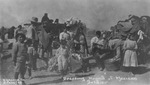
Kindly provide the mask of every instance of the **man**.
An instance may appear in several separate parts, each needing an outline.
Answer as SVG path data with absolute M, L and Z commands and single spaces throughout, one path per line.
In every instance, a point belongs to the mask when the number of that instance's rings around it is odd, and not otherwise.
M 95 46 L 96 48 L 98 44 L 101 44 L 100 40 L 102 39 L 101 36 L 101 32 L 100 31 L 96 31 L 96 36 L 91 39 L 91 49 L 90 47 L 91 51 L 95 52 L 93 51 L 95 51 L 94 48 L 95 50 Z
M 22 25 L 19 25 L 17 29 L 15 31 L 14 36 L 15 36 L 19 33 L 23 33 Z
M 125 34 L 121 34 L 121 37 L 116 39 L 113 39 L 109 40 L 109 44 L 108 45 L 111 50 L 114 50 L 115 54 L 114 52 L 115 56 L 114 54 L 114 59 L 117 59 L 115 60 L 120 59 L 120 57 L 121 51 L 120 53 L 121 49 L 120 51 L 121 47 L 119 47 L 123 44 L 122 40 L 124 40 Z
M 99 51 L 103 46 L 104 45 L 101 32 L 100 31 L 96 31 L 96 36 L 91 39 L 91 50 L 94 57 L 95 58 L 98 69 L 100 69 L 102 72 L 103 69 L 103 65 L 102 67 L 100 60 L 101 62 L 100 58 L 101 54 L 100 55 Z
M 66 27 L 63 32 L 60 33 L 59 38 L 60 42 L 62 40 L 64 40 L 68 42 L 70 39 L 70 34 L 68 33 Z
M 137 34 L 139 35 L 139 37 L 137 41 L 138 45 L 138 53 L 140 54 L 138 58 L 139 64 L 146 64 L 148 54 L 147 56 L 147 52 L 150 47 L 149 43 L 150 31 L 150 27 L 148 26 L 150 26 L 148 22 L 146 17 L 141 17 L 141 29 L 139 30 Z
M 148 22 L 146 17 L 142 17 L 141 26 L 142 29 L 141 29 L 146 35 L 150 37 L 150 24 Z
M 20 73 L 21 80 L 22 79 L 24 79 L 24 75 L 26 70 L 25 64 L 28 58 L 27 51 L 27 46 L 24 42 L 24 41 L 26 38 L 24 34 L 20 33 L 19 32 L 16 36 L 16 38 L 17 42 L 14 44 L 12 52 L 12 58 L 15 68 L 15 73 L 14 78 L 17 79 L 18 79 Z
M 122 68 L 123 57 L 121 56 L 125 56 L 123 54 L 123 49 L 122 49 L 125 39 L 126 41 L 127 35 L 128 34 L 122 33 L 121 33 L 120 37 L 116 39 L 113 39 L 109 40 L 109 44 L 108 45 L 111 51 L 110 55 L 111 61 L 116 61 L 120 63 L 116 66 L 118 70 L 121 66 Z
M 68 31 L 67 32 L 70 36 L 70 38 L 68 42 L 69 48 L 72 52 L 73 51 L 73 47 L 74 39 L 74 33 L 68 28 L 67 27 Z
M 48 17 L 48 14 L 46 12 L 42 18 L 41 22 L 43 23 L 45 21 L 49 22 L 50 21 Z
M 15 27 L 13 25 L 8 31 L 8 38 L 10 39 L 14 38 L 14 33 Z
M 37 28 L 38 18 L 34 17 L 32 17 L 31 24 L 27 29 L 27 31 L 26 36 L 28 40 L 32 40 L 32 43 L 35 50 L 34 56 L 33 59 L 34 57 L 33 62 L 33 70 L 34 70 L 38 69 L 36 67 L 36 62 L 37 58 L 36 54 L 38 53 L 36 53 L 38 49 L 38 39 Z
M 37 30 L 38 18 L 34 17 L 32 17 L 31 24 L 29 27 L 28 29 L 27 27 L 27 31 L 26 36 L 28 39 L 31 39 L 34 46 L 37 51 L 37 45 L 38 39 Z
M 132 27 L 130 31 L 130 33 L 135 34 L 133 35 L 137 35 L 136 34 L 141 28 L 139 18 L 140 17 L 134 16 L 131 18 Z M 137 40 L 137 36 L 135 36 L 136 40 Z

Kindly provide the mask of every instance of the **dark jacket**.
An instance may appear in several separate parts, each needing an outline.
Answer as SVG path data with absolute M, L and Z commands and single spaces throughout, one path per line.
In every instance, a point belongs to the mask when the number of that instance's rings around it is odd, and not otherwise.
M 49 16 L 43 16 L 41 22 L 47 21 L 48 23 L 50 21 L 48 17 Z

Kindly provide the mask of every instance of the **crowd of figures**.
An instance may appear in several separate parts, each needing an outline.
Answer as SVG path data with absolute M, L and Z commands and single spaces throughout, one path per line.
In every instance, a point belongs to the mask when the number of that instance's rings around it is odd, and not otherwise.
M 26 27 L 26 31 L 23 30 L 21 25 L 19 25 L 17 30 L 12 33 L 11 36 L 15 36 L 16 41 L 13 45 L 12 53 L 12 57 L 15 68 L 15 73 L 14 78 L 18 80 L 19 73 L 21 77 L 23 80 L 25 74 L 27 70 L 31 79 L 32 77 L 32 71 L 36 71 L 37 69 L 36 63 L 37 59 L 38 58 L 44 60 L 46 65 L 45 68 L 49 71 L 55 71 L 61 74 L 62 78 L 70 72 L 84 72 L 91 71 L 91 64 L 88 62 L 92 59 L 94 59 L 96 63 L 96 67 L 101 71 L 105 70 L 103 69 L 110 70 L 122 70 L 122 68 L 128 68 L 129 72 L 133 75 L 135 74 L 132 70 L 139 66 L 141 64 L 145 64 L 149 62 L 148 60 L 149 58 L 150 52 L 149 54 L 150 48 L 150 22 L 148 21 L 149 17 L 148 16 L 144 16 L 140 17 L 134 15 L 130 15 L 128 20 L 123 21 L 119 21 L 116 25 L 111 27 L 109 31 L 99 31 L 99 30 L 95 32 L 95 35 L 91 40 L 90 44 L 86 41 L 87 36 L 85 32 L 86 26 L 79 20 L 74 19 L 72 18 L 66 22 L 65 23 L 63 28 L 64 29 L 59 31 L 59 35 L 57 37 L 53 35 L 53 31 L 46 32 L 47 29 L 50 30 L 48 25 L 54 22 L 48 18 L 46 13 L 39 24 L 38 19 L 39 18 L 33 17 L 30 24 Z M 56 19 L 55 24 L 56 24 L 60 23 L 58 19 Z M 55 43 L 58 47 L 54 48 Z M 57 51 L 54 54 L 54 49 Z M 90 45 L 90 48 L 89 47 L 88 45 Z

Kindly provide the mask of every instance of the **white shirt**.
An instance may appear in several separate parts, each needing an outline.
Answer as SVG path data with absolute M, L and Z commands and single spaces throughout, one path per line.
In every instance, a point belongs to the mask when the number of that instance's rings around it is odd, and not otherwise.
M 66 32 L 70 34 L 70 38 L 73 38 L 74 34 L 73 32 L 68 31 Z
M 32 26 L 30 26 L 25 30 L 27 30 L 26 37 L 30 39 L 32 39 Z
M 32 25 L 30 25 L 27 29 L 26 37 L 30 39 L 33 39 L 33 35 L 32 37 L 33 32 L 31 31 L 34 31 L 35 35 L 35 40 L 38 40 L 38 36 L 36 32 L 36 31 Z
M 91 47 L 93 47 L 93 43 L 99 44 L 100 45 L 104 45 L 103 40 L 104 42 L 104 39 L 100 39 L 96 36 L 92 38 L 91 41 Z
M 138 31 L 139 39 L 142 40 L 143 40 L 143 38 L 144 32 L 140 30 Z
M 70 37 L 69 33 L 61 32 L 59 36 L 59 39 L 62 40 L 69 40 L 70 38 Z

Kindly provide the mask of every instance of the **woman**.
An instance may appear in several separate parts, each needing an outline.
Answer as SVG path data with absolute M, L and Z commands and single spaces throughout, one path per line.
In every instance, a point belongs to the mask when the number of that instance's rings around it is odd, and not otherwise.
M 138 48 L 137 43 L 134 38 L 134 36 L 132 33 L 129 37 L 129 39 L 127 39 L 124 43 L 123 47 L 125 54 L 124 55 L 123 66 L 129 68 L 129 74 L 130 72 L 133 76 L 134 74 L 133 73 L 133 69 L 136 67 L 138 67 L 137 53 L 138 52 L 136 52 Z

